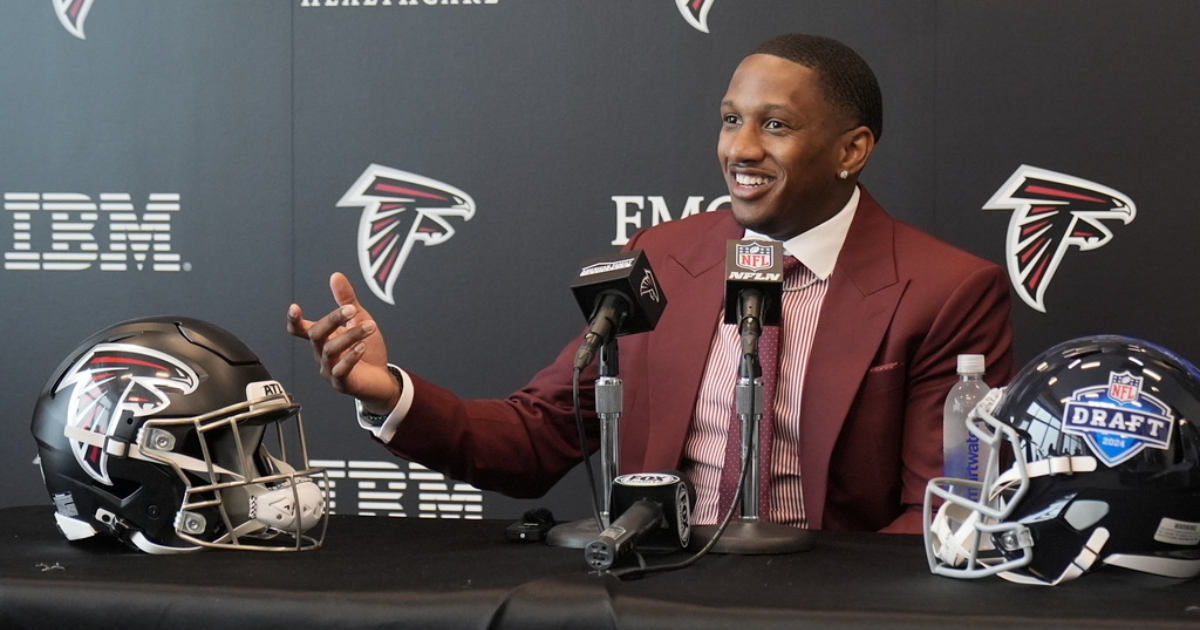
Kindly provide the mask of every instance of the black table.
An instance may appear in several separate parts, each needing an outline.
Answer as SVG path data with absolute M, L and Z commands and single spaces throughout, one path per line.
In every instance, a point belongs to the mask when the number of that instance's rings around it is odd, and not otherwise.
M 504 522 L 374 518 L 333 515 L 324 547 L 313 552 L 283 553 L 212 551 L 176 556 L 148 556 L 105 539 L 68 543 L 56 532 L 50 506 L 0 508 L 0 628 L 202 628 L 206 630 L 360 628 L 836 628 L 874 626 L 892 628 L 1170 627 L 1200 624 L 1200 581 L 1182 582 L 1108 568 L 1057 588 L 1014 585 L 995 578 L 965 582 L 930 575 L 918 536 L 816 532 L 816 550 L 785 556 L 708 556 L 689 569 L 625 581 L 589 572 L 579 550 L 507 542 Z

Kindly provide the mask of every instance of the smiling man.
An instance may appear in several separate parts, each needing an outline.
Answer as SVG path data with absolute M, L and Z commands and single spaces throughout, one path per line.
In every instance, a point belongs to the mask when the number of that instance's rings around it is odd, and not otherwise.
M 854 191 L 858 173 L 865 166 L 881 127 L 877 118 L 868 127 L 854 105 L 835 105 L 824 94 L 830 90 L 822 84 L 819 71 L 783 57 L 761 52 L 747 57 L 735 72 L 721 107 L 722 125 L 717 152 L 731 195 L 734 217 L 740 225 L 779 240 L 788 240 L 829 220 L 843 208 Z M 878 88 L 867 90 L 871 105 L 878 105 Z M 872 115 L 879 117 L 879 110 L 872 106 Z
M 693 523 L 716 523 L 724 509 L 721 491 L 726 459 L 739 352 L 736 326 L 722 324 L 725 246 L 728 239 L 767 237 L 783 241 L 787 254 L 799 262 L 785 280 L 773 427 L 761 513 L 765 520 L 810 528 L 919 532 L 925 484 L 942 471 L 941 406 L 956 377 L 957 354 L 985 354 L 991 384 L 1005 383 L 1013 374 L 1007 281 L 1001 268 L 957 249 L 889 216 L 858 182 L 882 130 L 882 98 L 873 72 L 857 53 L 837 41 L 810 35 L 783 35 L 763 43 L 740 63 L 722 100 L 718 156 L 733 208 L 660 225 L 634 235 L 627 248 L 644 250 L 671 302 L 654 332 L 620 339 L 626 403 L 621 428 L 622 472 L 682 469 L 698 488 Z M 518 496 L 540 496 L 581 460 L 572 412 L 571 385 L 576 339 L 523 389 L 502 400 L 466 400 L 388 364 L 383 337 L 344 276 L 335 273 L 330 284 L 339 308 L 317 321 L 306 321 L 297 305 L 288 308 L 288 331 L 310 342 L 323 376 L 337 389 L 359 400 L 359 423 L 395 453 L 480 487 Z M 581 378 L 584 409 L 591 409 L 595 366 Z M 588 451 L 597 448 L 595 415 L 584 413 L 591 434 Z

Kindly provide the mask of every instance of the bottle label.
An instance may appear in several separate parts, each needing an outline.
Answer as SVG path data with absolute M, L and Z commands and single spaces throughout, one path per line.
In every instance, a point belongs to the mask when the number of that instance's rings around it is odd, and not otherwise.
M 982 450 L 977 436 L 969 433 L 966 442 L 945 451 L 945 477 L 975 481 L 980 481 L 982 466 L 984 462 L 981 456 Z M 974 488 L 960 487 L 954 487 L 954 493 L 972 500 L 978 500 L 980 494 Z

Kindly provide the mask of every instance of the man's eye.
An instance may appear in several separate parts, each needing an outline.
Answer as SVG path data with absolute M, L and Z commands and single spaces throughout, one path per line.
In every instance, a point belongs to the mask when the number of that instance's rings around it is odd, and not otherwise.
M 736 124 L 740 121 L 736 115 L 728 114 L 724 115 L 722 119 L 725 124 Z
M 783 129 L 784 125 L 779 121 L 775 120 L 771 120 L 766 123 L 765 128 L 772 130 L 776 130 Z

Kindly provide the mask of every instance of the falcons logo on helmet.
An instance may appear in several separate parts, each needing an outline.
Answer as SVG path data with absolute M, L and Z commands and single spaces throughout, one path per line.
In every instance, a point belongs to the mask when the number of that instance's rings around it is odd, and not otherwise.
M 372 163 L 338 202 L 337 207 L 362 207 L 363 211 L 360 218 L 357 242 L 359 262 L 364 278 L 375 295 L 388 304 L 394 304 L 393 286 L 415 243 L 431 246 L 447 242 L 456 232 L 450 221 L 451 217 L 469 220 L 475 215 L 475 204 L 471 197 L 459 189 L 426 177 Z
M 707 18 L 709 12 L 713 4 L 714 0 L 676 0 L 677 6 L 683 16 L 688 23 L 698 30 L 704 33 L 708 33 Z
M 1134 203 L 1121 192 L 1087 180 L 1023 164 L 982 208 L 986 210 L 1012 210 L 1006 241 L 1006 257 L 1010 280 L 1022 300 L 1037 311 L 1045 312 L 1044 295 L 1061 261 L 1069 248 L 1076 247 L 1082 251 L 1094 250 L 1107 244 L 1114 235 L 1102 222 L 1118 220 L 1125 224 L 1132 222 L 1136 214 Z
M 64 28 L 71 34 L 80 39 L 86 39 L 83 30 L 83 25 L 94 0 L 52 0 L 56 14 Z
M 123 420 L 148 416 L 166 409 L 170 403 L 164 389 L 175 389 L 186 395 L 195 391 L 199 380 L 194 370 L 176 358 L 155 350 L 129 344 L 109 343 L 95 346 L 69 369 L 55 390 L 56 394 L 71 388 L 66 426 L 106 436 L 112 435 Z M 107 469 L 108 453 L 100 446 L 73 439 L 67 434 L 75 458 L 86 473 L 105 485 L 112 485 Z

